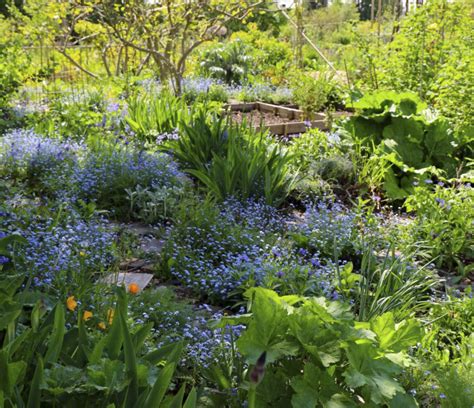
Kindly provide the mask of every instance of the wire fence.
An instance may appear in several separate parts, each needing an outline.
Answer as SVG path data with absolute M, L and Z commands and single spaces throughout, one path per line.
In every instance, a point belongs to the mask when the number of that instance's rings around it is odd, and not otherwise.
M 72 45 L 63 49 L 48 45 L 40 45 L 38 46 L 24 47 L 23 52 L 27 53 L 33 67 L 32 74 L 21 88 L 19 95 L 21 101 L 38 105 L 45 104 L 58 97 L 68 97 L 78 100 L 88 94 L 91 88 L 102 84 L 105 78 L 121 76 L 125 79 L 140 72 L 150 64 L 144 53 L 128 47 L 116 45 L 101 49 L 95 46 L 83 45 Z

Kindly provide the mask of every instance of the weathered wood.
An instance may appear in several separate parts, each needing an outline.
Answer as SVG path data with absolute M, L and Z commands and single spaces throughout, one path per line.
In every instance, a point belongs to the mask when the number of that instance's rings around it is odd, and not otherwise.
M 257 109 L 257 103 L 230 103 L 232 104 L 228 104 L 224 105 L 223 109 L 226 111 L 237 111 L 248 112 Z
M 100 279 L 101 282 L 111 285 L 115 285 L 120 286 L 125 285 L 126 288 L 128 288 L 130 284 L 134 283 L 137 284 L 141 292 L 150 282 L 154 276 L 152 274 L 144 273 L 120 272 L 121 273 L 110 274 Z
M 317 128 L 321 130 L 328 130 L 325 120 L 316 120 L 310 122 L 311 126 L 308 126 L 308 122 L 291 122 L 280 124 L 267 125 L 265 126 L 256 128 L 257 133 L 258 132 L 264 129 L 275 135 L 287 135 L 307 132 L 308 128 Z

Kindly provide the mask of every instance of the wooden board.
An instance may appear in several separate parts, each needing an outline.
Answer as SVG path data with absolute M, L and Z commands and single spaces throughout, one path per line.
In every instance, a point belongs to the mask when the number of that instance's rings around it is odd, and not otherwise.
M 272 134 L 277 135 L 286 135 L 302 133 L 306 132 L 310 128 L 317 128 L 321 130 L 328 130 L 325 120 L 316 120 L 311 122 L 311 126 L 308 126 L 307 122 L 292 122 L 280 124 L 275 124 L 262 127 L 267 130 Z M 256 128 L 256 131 L 259 131 L 263 128 Z
M 150 283 L 153 277 L 153 274 L 143 273 L 121 272 L 120 273 L 110 274 L 100 279 L 101 282 L 111 285 L 115 285 L 120 286 L 124 285 L 127 289 L 131 283 L 137 284 L 141 291 Z

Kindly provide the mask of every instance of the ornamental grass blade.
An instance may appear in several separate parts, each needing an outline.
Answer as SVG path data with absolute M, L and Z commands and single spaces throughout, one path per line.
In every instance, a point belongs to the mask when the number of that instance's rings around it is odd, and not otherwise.
M 157 379 L 144 404 L 143 408 L 155 408 L 159 407 L 163 399 L 165 394 L 168 389 L 175 369 L 175 363 L 170 363 L 165 366 L 159 373 L 159 375 Z
M 41 356 L 38 356 L 37 366 L 35 370 L 30 388 L 29 396 L 28 397 L 27 408 L 40 408 L 41 398 L 41 385 L 43 381 L 44 371 L 44 364 Z
M 127 391 L 126 407 L 133 407 L 138 397 L 138 382 L 137 365 L 135 352 L 132 340 L 121 308 L 117 308 L 119 309 L 119 313 L 118 317 L 121 322 L 121 326 L 123 339 L 123 344 L 125 364 L 126 374 L 129 380 L 129 385 Z
M 46 364 L 50 364 L 56 363 L 59 357 L 62 347 L 66 330 L 65 327 L 65 316 L 64 309 L 62 305 L 58 303 L 55 308 L 53 327 L 52 333 L 49 340 L 48 349 L 45 356 L 44 361 Z
M 183 408 L 195 408 L 197 403 L 197 394 L 195 388 L 193 387 L 190 392 L 183 406 Z

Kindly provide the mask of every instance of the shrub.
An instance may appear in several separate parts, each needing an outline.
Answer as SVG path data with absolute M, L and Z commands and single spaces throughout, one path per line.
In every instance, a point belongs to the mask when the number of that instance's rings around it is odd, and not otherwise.
M 472 210 L 472 203 L 474 199 L 474 192 L 470 184 L 441 182 L 435 183 L 430 179 L 427 180 L 414 188 L 414 194 L 409 197 L 405 203 L 407 210 L 416 214 L 416 218 L 407 228 L 410 243 L 425 242 L 427 255 L 439 268 L 445 268 L 449 271 L 455 271 L 461 276 L 466 276 L 473 272 L 474 248 L 474 237 L 471 229 L 474 224 L 474 214 Z
M 398 403 L 406 407 L 416 407 L 416 402 L 405 391 L 396 379 L 407 365 L 412 363 L 407 354 L 408 347 L 415 345 L 422 335 L 416 319 L 405 320 L 396 324 L 391 313 L 383 314 L 369 323 L 356 323 L 347 306 L 320 298 L 306 298 L 295 296 L 279 296 L 274 292 L 260 288 L 253 288 L 245 294 L 249 300 L 250 316 L 223 319 L 224 324 L 246 324 L 246 329 L 237 341 L 238 350 L 249 364 L 249 379 L 247 385 L 249 406 L 267 405 L 278 406 L 313 406 L 337 404 L 347 406 L 355 405 L 361 399 L 375 405 Z
M 313 119 L 315 113 L 328 109 L 334 109 L 340 106 L 342 102 L 338 85 L 329 73 L 320 73 L 319 78 L 314 78 L 307 73 L 298 73 L 292 81 L 293 99 L 294 101 L 304 113 L 307 119 Z
M 249 54 L 248 48 L 241 40 L 236 40 L 230 42 L 217 44 L 213 47 L 206 50 L 202 53 L 200 66 L 202 74 L 223 81 L 228 85 L 239 84 L 246 81 L 249 70 L 250 71 L 252 60 Z
M 280 205 L 285 199 L 293 187 L 295 179 L 290 177 L 288 166 L 291 157 L 275 145 L 268 148 L 268 143 L 263 134 L 256 135 L 252 130 L 243 125 L 226 125 L 223 118 L 209 121 L 202 112 L 190 124 L 183 127 L 183 133 L 177 141 L 171 141 L 165 149 L 170 152 L 180 161 L 187 172 L 197 178 L 207 190 L 211 196 L 220 201 L 228 197 L 236 197 L 243 200 L 252 199 L 257 200 L 264 199 L 267 204 Z
M 460 135 L 452 132 L 447 121 L 441 117 L 433 116 L 432 112 L 425 110 L 426 105 L 422 103 L 416 95 L 409 93 L 400 94 L 393 92 L 381 91 L 365 96 L 354 104 L 359 113 L 346 120 L 343 126 L 344 132 L 365 150 L 368 156 L 381 145 L 386 152 L 396 154 L 388 157 L 393 165 L 384 173 L 384 188 L 388 196 L 393 199 L 403 199 L 413 191 L 413 182 L 418 179 L 420 174 L 433 172 L 437 173 L 444 172 L 448 177 L 455 175 L 457 166 L 461 163 L 465 155 L 472 147 L 472 141 L 461 139 Z

